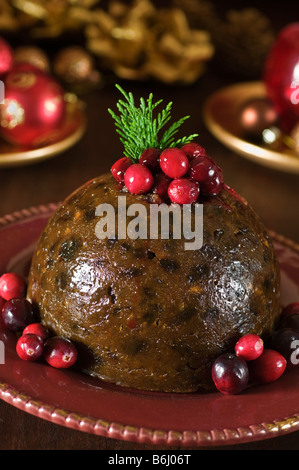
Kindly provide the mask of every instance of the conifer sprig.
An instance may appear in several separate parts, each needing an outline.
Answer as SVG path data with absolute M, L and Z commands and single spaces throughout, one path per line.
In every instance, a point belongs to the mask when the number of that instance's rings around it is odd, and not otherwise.
M 153 96 L 152 92 L 147 99 L 141 98 L 139 107 L 136 107 L 134 97 L 131 92 L 127 93 L 118 85 L 115 87 L 121 92 L 125 99 L 119 99 L 116 105 L 120 115 L 118 115 L 109 108 L 108 110 L 115 122 L 116 130 L 124 147 L 124 155 L 128 157 L 135 163 L 137 163 L 143 151 L 149 148 L 158 148 L 162 150 L 166 148 L 175 147 L 180 147 L 185 144 L 190 142 L 199 134 L 194 134 L 175 140 L 175 137 L 180 127 L 190 116 L 186 116 L 173 123 L 159 138 L 159 134 L 171 119 L 172 101 L 154 117 L 154 111 L 164 100 L 153 101 Z

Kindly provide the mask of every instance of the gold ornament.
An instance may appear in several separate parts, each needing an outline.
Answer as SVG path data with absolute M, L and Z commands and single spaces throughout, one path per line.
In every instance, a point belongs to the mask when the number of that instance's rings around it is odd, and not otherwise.
M 95 55 L 99 57 L 103 66 L 114 71 L 118 77 L 128 79 L 143 79 L 154 78 L 166 83 L 192 83 L 203 74 L 206 62 L 213 58 L 214 48 L 210 40 L 210 35 L 205 31 L 191 28 L 184 12 L 178 8 L 157 8 L 148 0 L 136 0 L 130 5 L 117 1 L 110 1 L 107 14 L 100 10 L 94 11 L 93 24 L 87 24 L 85 29 L 87 40 L 87 48 Z
M 121 78 L 130 79 L 156 79 L 166 83 L 191 83 L 198 79 L 204 72 L 206 63 L 213 57 L 214 49 L 209 33 L 205 29 L 197 27 L 191 27 L 190 22 L 183 9 L 175 6 L 163 8 L 155 5 L 149 0 L 140 0 L 128 1 L 114 0 L 108 1 L 106 9 L 100 8 L 100 0 L 13 0 L 10 4 L 9 0 L 0 0 L 0 13 L 2 3 L 17 28 L 29 31 L 30 36 L 35 39 L 46 38 L 59 38 L 62 33 L 79 32 L 83 34 L 86 50 L 98 59 L 102 68 L 113 72 Z
M 53 69 L 55 74 L 66 83 L 71 86 L 75 86 L 93 84 L 98 84 L 101 79 L 101 75 L 95 68 L 94 61 L 90 53 L 89 53 L 83 48 L 79 46 L 71 46 L 61 50 L 53 61 Z

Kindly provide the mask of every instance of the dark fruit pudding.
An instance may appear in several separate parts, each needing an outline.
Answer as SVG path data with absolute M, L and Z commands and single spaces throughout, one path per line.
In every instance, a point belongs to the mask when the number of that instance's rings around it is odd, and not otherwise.
M 238 340 L 246 334 L 255 334 L 266 340 L 271 334 L 280 313 L 280 276 L 275 252 L 266 229 L 252 208 L 234 191 L 224 184 L 222 172 L 200 145 L 182 139 L 178 142 L 164 140 L 166 147 L 148 139 L 136 152 L 144 158 L 141 162 L 132 154 L 131 163 L 123 159 L 112 167 L 111 172 L 95 178 L 78 189 L 61 204 L 42 233 L 34 254 L 28 282 L 28 298 L 39 310 L 41 322 L 55 335 L 68 338 L 76 345 L 78 356 L 75 366 L 81 371 L 122 386 L 145 390 L 182 393 L 214 389 L 211 369 L 216 358 L 232 349 Z M 194 227 L 197 203 L 203 206 L 203 244 L 196 249 L 185 250 L 185 240 L 174 236 L 176 228 L 174 221 L 170 224 L 170 238 L 134 237 L 121 237 L 117 230 L 119 222 L 117 216 L 115 236 L 100 239 L 95 233 L 100 219 L 96 211 L 97 207 L 104 204 L 115 209 L 119 216 L 119 197 L 125 197 L 126 212 L 134 203 L 142 206 L 146 212 L 145 220 L 149 220 L 151 207 L 157 202 L 170 206 L 174 201 L 181 207 L 190 203 L 189 216 Z M 126 132 L 134 132 L 132 118 Z M 125 228 L 129 229 L 131 219 L 127 216 Z M 176 201 L 171 200 L 173 193 L 181 197 Z M 159 166 L 156 160 L 167 156 Z M 175 161 L 174 167 L 169 167 L 171 160 Z M 201 164 L 195 165 L 196 159 L 200 159 Z

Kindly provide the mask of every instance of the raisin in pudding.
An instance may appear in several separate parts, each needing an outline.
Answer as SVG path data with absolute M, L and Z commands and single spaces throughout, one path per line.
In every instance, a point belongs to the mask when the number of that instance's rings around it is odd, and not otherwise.
M 211 367 L 217 357 L 231 348 L 242 335 L 253 333 L 265 338 L 271 334 L 280 313 L 280 278 L 277 260 L 269 235 L 259 218 L 245 200 L 224 184 L 221 170 L 200 145 L 192 142 L 194 136 L 176 141 L 170 132 L 159 141 L 143 141 L 138 149 L 133 123 L 139 108 L 133 108 L 132 96 L 124 94 L 126 101 L 120 103 L 119 110 L 131 125 L 120 129 L 123 134 L 132 132 L 125 143 L 126 154 L 114 164 L 110 172 L 94 179 L 75 191 L 59 206 L 42 233 L 33 256 L 28 285 L 28 297 L 39 309 L 41 322 L 56 334 L 70 338 L 78 348 L 77 368 L 81 371 L 120 386 L 152 391 L 185 393 L 212 389 Z M 131 237 L 116 237 L 98 238 L 96 229 L 99 219 L 96 208 L 102 204 L 108 204 L 117 210 L 120 196 L 125 196 L 126 209 L 137 203 L 149 214 L 152 204 L 180 205 L 189 204 L 191 221 L 196 217 L 195 206 L 200 203 L 203 208 L 203 239 L 200 248 L 186 250 L 184 239 L 172 236 L 175 228 L 172 220 L 169 238 Z M 138 158 L 130 153 L 134 143 Z M 131 136 L 132 142 L 131 148 L 128 143 Z M 148 100 L 148 109 L 153 104 Z

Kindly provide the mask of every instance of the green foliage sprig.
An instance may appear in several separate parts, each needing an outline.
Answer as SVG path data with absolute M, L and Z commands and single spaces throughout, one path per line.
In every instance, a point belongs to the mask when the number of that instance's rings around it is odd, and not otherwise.
M 180 127 L 190 116 L 186 116 L 171 124 L 169 128 L 163 132 L 161 139 L 159 133 L 171 119 L 172 102 L 169 102 L 165 108 L 154 117 L 154 111 L 164 100 L 153 102 L 153 96 L 152 92 L 147 99 L 141 98 L 139 107 L 135 106 L 134 98 L 132 93 L 127 93 L 118 85 L 115 87 L 124 95 L 125 100 L 120 99 L 117 103 L 118 115 L 110 109 L 108 110 L 115 122 L 116 130 L 124 147 L 124 155 L 128 157 L 135 163 L 137 163 L 143 151 L 149 148 L 158 148 L 162 150 L 166 148 L 175 147 L 180 147 L 187 143 L 191 142 L 199 134 L 195 134 L 175 140 L 175 137 Z

